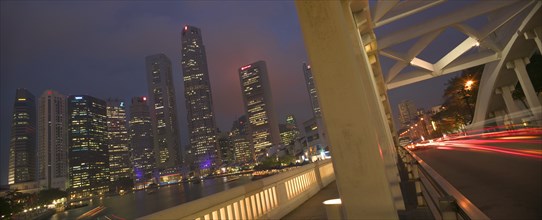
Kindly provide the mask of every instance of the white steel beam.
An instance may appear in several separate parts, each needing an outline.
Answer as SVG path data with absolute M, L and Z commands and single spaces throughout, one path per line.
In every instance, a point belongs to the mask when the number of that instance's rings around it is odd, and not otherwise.
M 401 60 L 396 63 L 389 71 L 385 82 L 389 82 L 393 80 L 397 75 L 402 70 L 407 66 L 408 66 L 408 62 L 405 62 L 410 60 L 410 63 L 412 63 L 412 60 L 420 53 L 437 37 L 441 34 L 443 30 L 437 30 L 422 37 L 411 47 L 407 53 L 406 57 L 402 58 L 405 60 Z
M 480 39 L 484 39 L 511 20 L 525 9 L 533 4 L 536 1 L 520 1 L 515 4 L 509 7 L 504 8 L 498 11 L 499 13 L 491 17 L 495 20 L 493 20 L 479 31 L 479 33 Z
M 429 71 L 434 72 L 435 70 L 433 64 L 430 63 L 426 61 L 415 57 L 415 58 L 412 59 L 410 63 L 411 65 L 422 68 Z
M 404 73 L 399 76 L 393 81 L 389 83 L 387 83 L 387 89 L 389 90 L 417 82 L 429 79 L 435 77 L 431 74 L 433 73 L 429 71 L 417 70 L 419 71 L 414 71 L 406 73 Z
M 410 62 L 410 60 L 406 54 L 403 54 L 395 51 L 387 50 L 380 50 L 379 54 L 386 57 L 399 61 L 408 62 Z
M 491 51 L 484 51 L 476 54 L 471 55 L 459 58 L 445 67 L 445 68 L 440 70 L 440 74 L 439 72 L 438 75 L 442 75 L 451 73 L 459 71 L 480 65 L 492 62 L 500 59 L 499 54 Z
M 438 18 L 429 20 L 420 24 L 410 26 L 410 27 L 392 33 L 382 37 L 379 41 L 379 48 L 384 49 L 396 44 L 398 44 L 428 33 L 432 32 L 469 19 L 516 3 L 519 0 L 508 0 L 504 1 L 493 1 L 489 2 L 483 1 L 472 4 L 462 9 L 454 11 L 454 12 L 440 16 Z
M 385 14 L 399 3 L 399 0 L 378 0 L 376 3 L 375 9 L 374 10 L 372 14 L 373 14 L 373 22 L 379 21 Z
M 464 41 L 434 64 L 436 70 L 437 69 L 442 69 L 452 62 L 461 55 L 469 50 L 473 47 L 479 45 L 477 40 L 470 37 L 464 40 Z
M 386 78 L 386 83 L 388 83 L 394 79 L 399 73 L 402 70 L 409 65 L 407 62 L 401 61 L 399 61 L 395 63 L 394 66 L 392 66 L 388 72 L 388 74 Z
M 374 27 L 376 28 L 382 26 L 400 19 L 411 15 L 432 7 L 441 4 L 447 0 L 435 0 L 433 1 L 404 1 L 400 3 L 395 7 L 396 11 L 390 11 L 390 14 L 394 12 L 394 14 L 385 17 L 382 21 L 380 16 L 379 19 L 374 21 Z
M 496 52 L 498 52 L 502 50 L 498 45 L 486 36 L 482 36 L 482 34 L 478 31 L 465 24 L 455 24 L 454 27 L 465 34 L 472 38 L 477 39 L 481 46 L 489 48 Z

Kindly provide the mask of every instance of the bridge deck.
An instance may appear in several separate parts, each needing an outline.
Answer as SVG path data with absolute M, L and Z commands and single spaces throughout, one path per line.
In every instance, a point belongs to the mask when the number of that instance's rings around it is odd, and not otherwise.
M 306 220 L 327 219 L 325 208 L 323 202 L 330 199 L 334 199 L 339 198 L 339 195 L 335 181 L 334 181 L 328 185 L 307 201 L 284 217 L 281 219 L 286 220 Z M 414 208 L 415 204 L 406 204 L 408 210 L 399 212 L 399 216 L 401 220 L 426 220 L 433 219 L 432 215 L 427 208 Z M 407 201 L 407 203 L 410 201 L 415 201 L 415 198 Z

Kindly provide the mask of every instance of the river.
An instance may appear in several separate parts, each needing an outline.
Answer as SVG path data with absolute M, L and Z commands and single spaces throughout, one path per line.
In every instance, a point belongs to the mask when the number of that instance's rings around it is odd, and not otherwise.
M 101 199 L 95 199 L 90 202 L 88 206 L 57 213 L 51 217 L 52 220 L 75 219 L 86 212 L 99 206 L 106 206 L 105 210 L 94 216 L 94 219 L 134 219 L 140 217 L 181 204 L 191 201 L 216 193 L 251 182 L 250 176 L 241 176 L 237 181 L 227 182 L 225 177 L 211 179 L 207 179 L 198 184 L 192 183 L 183 183 L 160 187 L 157 192 L 150 194 L 143 190 L 133 192 L 118 196 L 108 197 Z

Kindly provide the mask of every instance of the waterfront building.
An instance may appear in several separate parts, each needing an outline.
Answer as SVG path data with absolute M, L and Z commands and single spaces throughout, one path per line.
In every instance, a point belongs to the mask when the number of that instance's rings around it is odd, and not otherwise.
M 47 90 L 39 97 L 38 112 L 38 159 L 39 185 L 41 189 L 47 189 L 56 188 L 62 190 L 66 190 L 68 183 L 68 126 L 67 121 L 68 117 L 66 96 L 52 90 Z
M 110 190 L 110 191 L 117 192 L 121 190 L 128 190 L 133 188 L 132 171 L 132 165 L 130 159 L 131 150 L 129 147 L 129 137 L 127 128 L 126 111 L 125 102 L 118 99 L 107 99 L 107 142 L 109 153 Z
M 172 68 L 170 59 L 165 54 L 157 54 L 146 57 L 146 64 L 148 85 L 149 99 L 151 116 L 153 128 L 154 154 L 156 161 L 156 167 L 158 168 L 160 176 L 167 176 L 179 174 L 179 169 L 182 161 L 181 154 L 179 134 L 177 121 L 177 117 L 175 93 L 172 74 Z
M 69 185 L 69 193 L 71 199 L 75 199 L 91 197 L 106 194 L 109 190 L 110 177 L 109 174 L 109 153 L 107 142 L 107 113 L 105 101 L 88 95 L 72 95 L 68 97 L 68 124 L 69 128 L 68 137 Z
M 259 61 L 254 63 L 244 66 L 239 69 L 239 75 L 240 79 L 244 105 L 249 127 L 249 137 L 252 143 L 255 158 L 258 160 L 266 155 L 267 151 L 274 145 L 278 145 L 280 141 L 280 137 L 277 120 L 274 110 L 271 92 L 271 88 L 265 61 Z
M 201 30 L 196 27 L 187 25 L 183 27 L 182 36 L 182 56 L 181 63 L 183 74 L 185 100 L 186 104 L 190 148 L 194 158 L 195 167 L 204 173 L 219 165 L 220 151 L 218 148 L 215 117 L 213 109 L 212 92 L 207 63 L 205 47 L 203 43 Z
M 9 154 L 8 183 L 11 189 L 25 189 L 34 188 L 36 185 L 37 176 L 36 155 L 36 110 L 35 97 L 27 89 L 19 88 L 16 92 L 14 104 L 14 108 L 12 118 Z

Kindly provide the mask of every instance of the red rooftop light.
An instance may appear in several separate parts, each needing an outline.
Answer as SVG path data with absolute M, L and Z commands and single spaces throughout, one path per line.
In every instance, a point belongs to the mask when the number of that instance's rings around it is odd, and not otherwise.
M 184 29 L 184 31 L 187 31 L 188 27 L 189 26 L 185 26 Z
M 241 67 L 241 69 L 242 71 L 251 67 L 251 65 L 249 65 Z
M 143 100 L 146 101 L 148 99 L 145 97 L 143 97 Z

